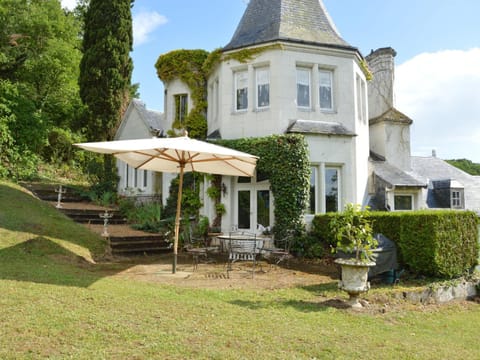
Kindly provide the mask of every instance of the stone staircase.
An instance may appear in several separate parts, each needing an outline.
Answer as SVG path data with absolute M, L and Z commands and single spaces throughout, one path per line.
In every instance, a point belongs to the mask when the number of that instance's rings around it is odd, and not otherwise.
M 103 215 L 107 210 L 109 215 L 107 230 L 110 248 L 113 255 L 143 255 L 170 251 L 171 244 L 164 234 L 154 234 L 136 230 L 130 227 L 127 222 L 115 208 L 108 208 L 94 204 L 76 193 L 73 188 L 63 187 L 66 192 L 62 195 L 61 202 L 58 204 L 58 196 L 59 186 L 55 184 L 23 183 L 22 185 L 36 195 L 40 199 L 48 202 L 74 221 L 82 224 L 88 228 L 93 232 L 105 236 L 104 220 Z

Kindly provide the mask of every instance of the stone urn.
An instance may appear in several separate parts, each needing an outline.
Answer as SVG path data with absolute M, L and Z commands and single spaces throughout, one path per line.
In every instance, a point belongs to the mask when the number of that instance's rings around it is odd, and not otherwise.
M 368 273 L 370 267 L 375 266 L 375 262 L 369 261 L 360 261 L 351 258 L 349 259 L 339 258 L 334 261 L 341 266 L 341 279 L 338 285 L 340 289 L 346 291 L 349 295 L 349 299 L 347 303 L 353 308 L 361 308 L 362 306 L 359 301 L 359 295 L 369 290 L 371 285 L 368 281 Z

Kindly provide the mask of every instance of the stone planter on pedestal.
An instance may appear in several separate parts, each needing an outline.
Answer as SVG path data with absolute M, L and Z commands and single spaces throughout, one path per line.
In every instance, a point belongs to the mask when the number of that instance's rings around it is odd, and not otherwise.
M 347 292 L 350 297 L 348 303 L 352 308 L 361 308 L 362 306 L 358 300 L 359 294 L 366 292 L 370 289 L 370 284 L 368 281 L 368 275 L 369 267 L 375 266 L 375 262 L 365 261 L 360 261 L 353 259 L 343 259 L 341 258 L 334 261 L 339 264 L 342 270 L 341 275 L 341 279 L 339 283 L 339 288 Z

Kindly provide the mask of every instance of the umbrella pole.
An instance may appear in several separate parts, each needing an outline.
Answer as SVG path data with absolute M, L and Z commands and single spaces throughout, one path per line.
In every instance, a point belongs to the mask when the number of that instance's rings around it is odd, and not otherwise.
M 175 229 L 175 233 L 173 253 L 173 258 L 172 273 L 175 274 L 176 272 L 177 259 L 178 249 L 178 245 L 180 225 L 181 206 L 182 200 L 183 177 L 184 175 L 184 164 L 180 164 L 179 186 L 178 191 L 178 195 L 176 212 Z

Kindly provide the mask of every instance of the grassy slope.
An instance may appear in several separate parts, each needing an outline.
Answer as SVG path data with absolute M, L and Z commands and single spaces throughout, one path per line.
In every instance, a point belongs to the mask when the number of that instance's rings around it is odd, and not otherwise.
M 103 241 L 11 184 L 0 182 L 0 359 L 32 358 L 119 359 L 131 358 L 140 359 L 314 359 L 453 359 L 480 358 L 480 350 L 477 344 L 480 319 L 480 306 L 474 304 L 397 310 L 379 314 L 357 313 L 326 306 L 322 294 L 335 293 L 334 285 L 257 292 L 232 290 L 227 291 L 193 290 L 132 281 L 108 276 L 101 264 L 90 264 L 91 259 L 103 252 Z

